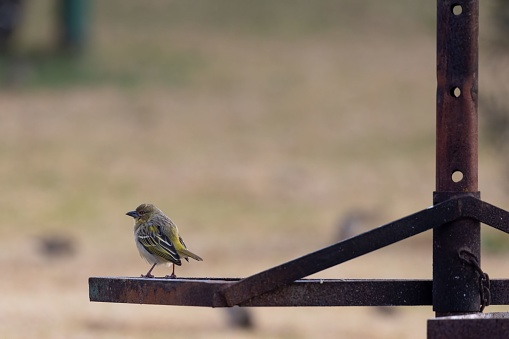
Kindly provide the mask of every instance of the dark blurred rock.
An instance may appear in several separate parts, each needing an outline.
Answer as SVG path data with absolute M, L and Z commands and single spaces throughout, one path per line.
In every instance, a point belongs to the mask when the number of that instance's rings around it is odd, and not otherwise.
M 250 329 L 254 328 L 253 316 L 251 310 L 247 308 L 243 307 L 233 306 L 235 307 L 225 308 L 226 312 L 230 326 L 236 328 L 246 329 Z
M 74 256 L 76 253 L 76 248 L 75 241 L 71 237 L 65 236 L 46 236 L 37 238 L 38 244 L 38 251 L 43 257 L 50 258 L 66 258 Z

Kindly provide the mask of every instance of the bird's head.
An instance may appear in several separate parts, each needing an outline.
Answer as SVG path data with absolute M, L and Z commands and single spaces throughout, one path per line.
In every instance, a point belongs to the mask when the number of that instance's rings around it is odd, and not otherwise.
M 127 212 L 126 215 L 130 216 L 135 219 L 135 222 L 145 222 L 149 220 L 154 214 L 158 212 L 158 210 L 154 205 L 150 204 L 141 204 L 135 209 L 137 210 Z

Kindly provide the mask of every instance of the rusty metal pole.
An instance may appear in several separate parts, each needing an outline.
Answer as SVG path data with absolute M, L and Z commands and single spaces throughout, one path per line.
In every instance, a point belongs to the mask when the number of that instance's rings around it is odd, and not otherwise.
M 469 194 L 479 198 L 478 184 L 478 41 L 479 0 L 437 0 L 437 87 L 436 188 L 433 199 L 436 204 L 461 194 Z M 472 313 L 480 311 L 480 287 L 479 276 L 475 269 L 461 258 L 461 253 L 469 252 L 480 264 L 480 223 L 474 219 L 464 218 L 433 229 L 433 308 L 437 316 Z

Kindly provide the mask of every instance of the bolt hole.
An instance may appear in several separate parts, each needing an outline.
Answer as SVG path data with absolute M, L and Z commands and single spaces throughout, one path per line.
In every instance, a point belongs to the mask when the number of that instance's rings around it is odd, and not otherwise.
M 461 5 L 455 4 L 453 5 L 452 5 L 451 9 L 453 14 L 457 16 L 461 14 L 463 10 Z
M 456 98 L 460 97 L 461 93 L 461 91 L 459 87 L 455 87 L 451 89 L 450 94 L 452 96 Z
M 462 181 L 463 177 L 463 173 L 461 171 L 457 170 L 452 173 L 452 178 L 453 182 L 457 183 L 461 181 Z

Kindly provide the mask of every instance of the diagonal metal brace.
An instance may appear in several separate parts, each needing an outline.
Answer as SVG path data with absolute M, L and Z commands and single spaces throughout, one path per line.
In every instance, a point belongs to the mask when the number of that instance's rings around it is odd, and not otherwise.
M 476 199 L 467 195 L 460 195 L 421 211 L 364 233 L 272 268 L 245 278 L 220 290 L 217 297 L 222 297 L 228 306 L 238 305 L 252 298 L 313 274 L 355 258 L 379 249 L 428 230 L 432 228 L 455 220 L 461 217 L 465 198 L 468 203 Z
M 248 300 L 253 297 L 275 289 L 297 280 L 400 241 L 433 228 L 461 218 L 470 218 L 481 222 L 509 234 L 509 212 L 481 200 L 469 194 L 462 194 L 426 209 L 359 235 L 314 252 L 243 279 L 219 291 L 218 297 L 224 298 L 226 304 L 230 306 L 237 305 Z
M 461 210 L 460 212 L 463 217 L 471 218 L 499 230 L 509 234 L 509 212 L 481 200 L 470 197 L 461 198 L 460 206 Z

